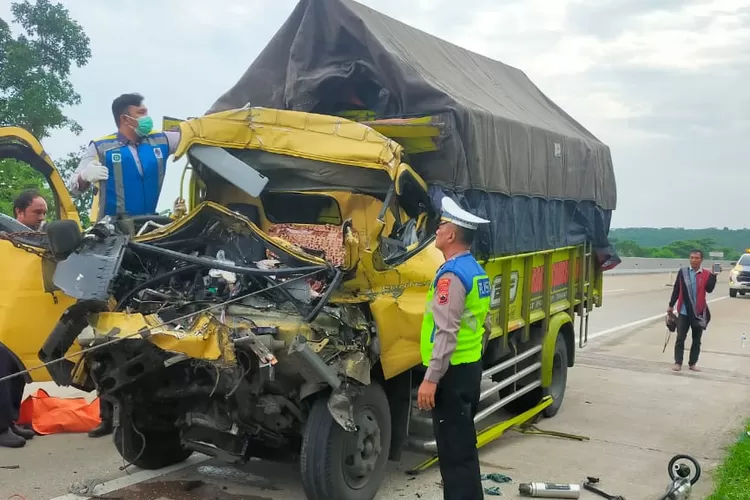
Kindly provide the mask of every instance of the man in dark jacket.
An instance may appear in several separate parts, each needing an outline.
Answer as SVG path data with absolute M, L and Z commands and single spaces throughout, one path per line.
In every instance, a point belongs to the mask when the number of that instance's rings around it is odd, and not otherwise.
M 0 447 L 17 448 L 24 446 L 27 440 L 33 438 L 35 433 L 31 430 L 19 427 L 15 422 L 18 418 L 25 385 L 27 381 L 24 376 L 19 376 L 0 382 Z M 0 345 L 0 378 L 18 373 L 22 369 L 20 363 L 5 346 Z
M 688 363 L 690 371 L 702 371 L 696 366 L 699 358 L 702 334 L 707 327 L 711 317 L 705 295 L 712 292 L 715 288 L 717 276 L 709 270 L 701 268 L 703 253 L 699 250 L 693 250 L 690 254 L 690 266 L 680 269 L 675 281 L 667 312 L 672 314 L 676 303 L 678 312 L 677 325 L 677 336 L 674 355 L 675 359 L 673 370 L 679 372 L 682 368 L 685 345 L 688 329 L 692 330 L 692 343 Z

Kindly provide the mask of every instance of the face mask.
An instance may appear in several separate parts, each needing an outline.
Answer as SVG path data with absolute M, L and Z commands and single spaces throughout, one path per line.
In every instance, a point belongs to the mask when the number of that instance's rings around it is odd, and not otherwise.
M 153 119 L 149 116 L 144 116 L 137 118 L 129 117 L 137 120 L 137 126 L 133 128 L 136 134 L 140 137 L 144 137 L 148 135 L 153 129 Z

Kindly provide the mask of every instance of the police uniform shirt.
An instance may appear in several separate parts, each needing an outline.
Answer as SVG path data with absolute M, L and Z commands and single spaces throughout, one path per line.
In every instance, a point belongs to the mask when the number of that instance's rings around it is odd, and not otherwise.
M 433 317 L 436 329 L 432 355 L 424 379 L 438 384 L 450 365 L 450 359 L 455 349 L 457 342 L 457 334 L 465 308 L 466 290 L 458 276 L 451 272 L 447 272 L 441 276 L 436 285 L 432 305 Z M 486 315 L 484 329 L 483 345 L 486 346 L 491 330 L 490 315 Z

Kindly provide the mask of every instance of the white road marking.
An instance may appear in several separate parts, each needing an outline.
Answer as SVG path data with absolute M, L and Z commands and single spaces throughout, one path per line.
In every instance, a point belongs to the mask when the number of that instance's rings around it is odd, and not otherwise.
M 626 289 L 613 289 L 611 290 L 604 290 L 604 293 L 613 293 L 617 292 L 626 291 Z
M 157 470 L 140 470 L 137 472 L 105 482 L 95 487 L 92 496 L 69 494 L 57 497 L 51 500 L 81 500 L 101 497 L 103 495 L 140 483 L 162 476 L 205 462 L 211 459 L 212 457 L 196 453 L 181 463 Z
M 604 330 L 588 336 L 588 340 L 590 341 L 600 337 L 626 329 L 636 327 L 665 317 L 666 311 L 660 314 L 638 320 L 628 323 Z M 707 303 L 714 303 L 729 298 L 728 296 L 725 296 L 707 301 Z

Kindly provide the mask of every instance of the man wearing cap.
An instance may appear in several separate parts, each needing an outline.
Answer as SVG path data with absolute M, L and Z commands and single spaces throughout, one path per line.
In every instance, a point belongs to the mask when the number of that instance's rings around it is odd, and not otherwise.
M 488 276 L 470 252 L 477 225 L 490 222 L 461 209 L 450 197 L 442 199 L 441 220 L 436 232 L 436 247 L 444 254 L 445 262 L 438 270 L 429 290 L 421 331 L 421 348 L 422 360 L 427 369 L 418 391 L 418 406 L 421 410 L 432 411 L 432 421 L 436 439 L 445 500 L 474 500 L 483 498 L 474 421 L 479 400 L 482 371 L 482 354 L 491 330 L 488 314 L 490 306 L 490 285 Z

